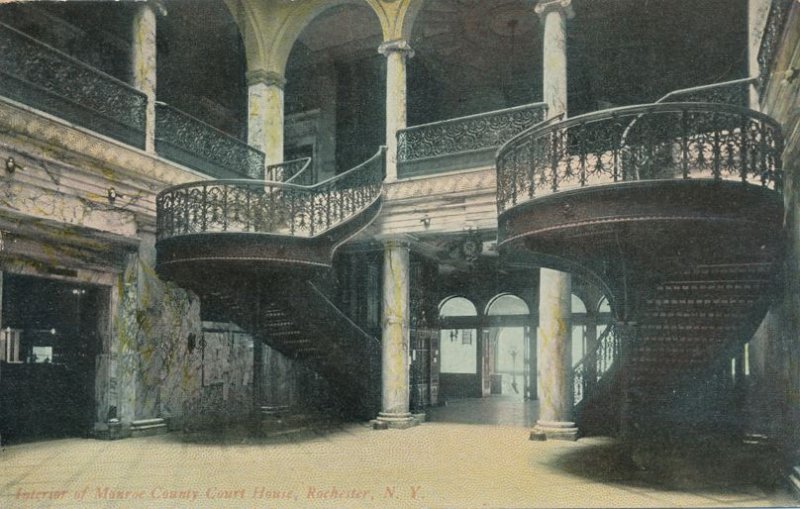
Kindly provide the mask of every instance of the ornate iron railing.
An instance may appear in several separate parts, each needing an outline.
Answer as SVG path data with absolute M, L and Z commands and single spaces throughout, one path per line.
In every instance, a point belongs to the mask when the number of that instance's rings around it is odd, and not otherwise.
M 311 158 L 306 157 L 287 161 L 280 163 L 267 166 L 266 173 L 266 180 L 277 182 L 281 182 L 292 183 L 300 185 L 311 185 L 313 182 L 313 174 L 311 170 Z
M 615 324 L 609 324 L 597 340 L 595 349 L 587 353 L 573 368 L 573 386 L 574 404 L 578 404 L 595 390 L 598 384 L 610 371 L 619 357 L 621 349 L 621 339 Z
M 734 180 L 780 190 L 782 186 L 781 155 L 783 143 L 780 125 L 766 115 L 737 106 L 706 103 L 663 103 L 619 108 L 591 113 L 555 123 L 543 123 L 524 132 L 505 144 L 497 153 L 497 200 L 499 213 L 536 197 L 568 189 L 633 180 L 690 179 Z
M 287 183 L 252 180 L 213 180 L 190 183 L 172 187 L 160 193 L 156 199 L 158 240 L 179 236 L 206 233 L 258 233 L 284 235 L 298 237 L 315 237 L 349 220 L 374 202 L 380 197 L 384 171 L 384 147 L 375 156 L 353 169 L 313 186 L 303 186 Z
M 760 95 L 763 95 L 764 89 L 769 77 L 772 66 L 774 62 L 779 43 L 785 27 L 789 12 L 795 0 L 772 0 L 771 6 L 767 18 L 765 27 L 757 57 L 759 68 L 759 75 L 757 85 L 757 89 Z
M 547 106 L 543 103 L 535 103 L 516 107 L 410 127 L 397 131 L 398 151 L 398 176 L 402 178 L 416 175 L 427 174 L 492 164 L 495 150 L 503 143 L 533 125 L 544 120 Z
M 710 103 L 727 104 L 745 107 L 749 106 L 749 92 L 752 85 L 757 82 L 758 78 L 752 77 L 676 90 L 668 93 L 655 103 L 676 102 L 689 102 Z
M 138 147 L 143 147 L 147 98 L 144 94 L 127 84 L 31 37 L 7 25 L 0 23 L 0 94 L 62 118 L 68 121 Z
M 161 102 L 156 104 L 156 120 L 155 143 L 158 154 L 170 160 L 195 169 L 210 176 L 219 178 L 242 177 L 263 180 L 265 168 L 265 157 L 263 153 L 232 136 L 188 114 Z

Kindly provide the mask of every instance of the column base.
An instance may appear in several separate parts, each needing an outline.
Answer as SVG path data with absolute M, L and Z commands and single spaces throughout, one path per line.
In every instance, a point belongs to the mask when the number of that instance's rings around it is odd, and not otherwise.
M 397 413 L 388 413 L 380 412 L 377 418 L 371 421 L 370 421 L 374 430 L 397 429 L 406 429 L 418 425 L 425 420 L 425 414 Z
M 537 421 L 536 425 L 531 431 L 530 436 L 530 440 L 538 441 L 553 440 L 560 440 L 575 441 L 578 437 L 578 429 L 573 422 L 547 421 Z

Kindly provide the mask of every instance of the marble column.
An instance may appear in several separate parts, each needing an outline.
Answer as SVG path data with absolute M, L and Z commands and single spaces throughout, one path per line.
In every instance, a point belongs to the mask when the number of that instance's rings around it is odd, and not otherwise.
M 574 15 L 571 5 L 571 0 L 542 0 L 536 5 L 535 10 L 542 20 L 543 44 L 543 101 L 548 105 L 548 116 L 554 116 L 566 112 L 567 106 L 567 43 L 566 20 Z
M 544 268 L 540 270 L 539 309 L 539 326 L 537 332 L 537 366 L 538 376 L 539 418 L 531 434 L 531 439 L 559 439 L 576 440 L 578 431 L 572 419 L 573 399 L 571 360 L 571 274 Z M 567 91 L 566 20 L 573 15 L 570 0 L 542 0 L 534 8 L 543 21 L 543 100 L 548 106 L 548 117 L 566 113 Z
M 573 397 L 571 362 L 571 275 L 562 272 L 548 269 L 540 269 L 539 324 L 537 334 L 537 342 L 539 413 L 537 423 L 531 433 L 531 439 L 540 440 L 553 439 L 576 440 L 578 431 L 572 419 Z
M 410 245 L 407 239 L 400 237 L 385 239 L 383 291 L 382 351 L 382 410 L 373 424 L 376 429 L 397 428 L 407 428 L 417 423 L 409 410 L 410 325 L 409 314 L 409 288 L 410 272 L 409 255 Z
M 155 137 L 155 111 L 157 71 L 156 62 L 156 19 L 155 6 L 150 2 L 143 2 L 137 6 L 133 21 L 133 39 L 131 59 L 132 73 L 132 85 L 137 89 L 145 94 L 147 98 L 147 103 L 145 117 L 145 148 L 147 152 L 153 153 L 155 149 L 154 141 Z
M 283 161 L 284 141 L 284 90 L 285 80 L 283 76 L 274 72 L 256 70 L 247 73 L 248 93 L 248 144 L 253 147 L 265 153 L 266 165 L 276 164 Z
M 400 40 L 388 41 L 381 44 L 378 51 L 387 58 L 386 105 L 386 143 L 387 149 L 386 172 L 386 181 L 391 182 L 397 180 L 397 131 L 406 128 L 406 113 L 407 109 L 406 98 L 407 93 L 406 84 L 406 59 L 414 56 L 414 52 L 406 40 Z

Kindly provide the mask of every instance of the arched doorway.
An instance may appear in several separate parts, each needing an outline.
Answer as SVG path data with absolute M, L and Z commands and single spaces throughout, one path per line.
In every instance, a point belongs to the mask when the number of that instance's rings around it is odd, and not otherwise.
M 479 323 L 477 309 L 471 301 L 463 297 L 454 296 L 444 300 L 439 306 L 440 332 L 440 398 L 444 400 L 471 397 L 480 397 L 482 393 L 481 383 L 480 354 L 478 328 Z
M 486 314 L 487 327 L 486 331 L 487 345 L 484 361 L 487 365 L 488 376 L 484 388 L 484 394 L 501 395 L 516 399 L 532 399 L 535 395 L 535 376 L 531 377 L 531 352 L 536 350 L 531 346 L 530 321 L 530 313 L 528 305 L 519 297 L 509 294 L 501 294 L 492 299 L 487 307 Z

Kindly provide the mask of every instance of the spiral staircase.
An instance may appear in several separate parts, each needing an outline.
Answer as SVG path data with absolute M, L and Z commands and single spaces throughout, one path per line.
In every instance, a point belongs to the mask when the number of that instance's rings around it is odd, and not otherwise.
M 366 333 L 335 306 L 325 293 L 324 276 L 338 247 L 366 227 L 380 212 L 385 150 L 381 148 L 376 155 L 360 165 L 323 182 L 310 184 L 310 160 L 289 161 L 267 168 L 266 180 L 209 180 L 170 187 L 157 196 L 157 270 L 160 276 L 198 294 L 204 309 L 214 313 L 216 319 L 233 322 L 262 342 L 308 368 L 324 380 L 324 394 L 317 403 L 352 417 L 368 418 L 375 415 L 379 401 L 380 349 L 378 340 Z
M 553 118 L 522 133 L 499 149 L 497 163 L 498 201 L 498 244 L 502 252 L 523 252 L 546 267 L 580 273 L 600 284 L 608 292 L 617 322 L 600 335 L 594 349 L 574 367 L 573 377 L 577 417 L 584 432 L 615 431 L 650 433 L 655 429 L 736 428 L 735 394 L 730 385 L 731 358 L 750 340 L 779 291 L 783 214 L 780 125 L 763 114 L 733 104 L 745 94 L 749 79 L 726 84 L 674 94 L 654 104 L 618 108 L 567 119 Z

